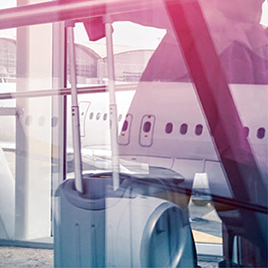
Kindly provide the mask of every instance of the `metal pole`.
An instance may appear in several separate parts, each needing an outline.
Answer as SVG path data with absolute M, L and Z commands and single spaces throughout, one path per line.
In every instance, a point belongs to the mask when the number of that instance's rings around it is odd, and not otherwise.
M 80 128 L 79 109 L 77 95 L 77 90 L 76 67 L 75 55 L 74 36 L 73 29 L 75 24 L 71 23 L 67 25 L 67 35 L 69 55 L 70 76 L 71 88 L 72 110 L 72 134 L 73 138 L 74 160 L 74 164 L 75 182 L 76 190 L 83 194 L 82 173 L 81 149 L 80 132 Z
M 110 121 L 110 133 L 111 143 L 112 159 L 112 163 L 113 185 L 115 191 L 119 186 L 119 181 L 120 163 L 118 153 L 118 142 L 117 144 L 118 132 L 117 109 L 115 93 L 115 84 L 114 63 L 113 50 L 112 29 L 112 25 L 108 21 L 105 25 L 106 39 L 107 59 L 108 81 L 109 99 Z

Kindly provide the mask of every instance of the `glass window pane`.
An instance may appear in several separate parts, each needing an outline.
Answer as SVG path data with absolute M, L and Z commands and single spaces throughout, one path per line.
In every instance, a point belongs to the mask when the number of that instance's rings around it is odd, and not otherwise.
M 38 3 L 30 0 L 23 3 L 29 20 L 18 10 L 16 15 L 21 20 L 13 20 L 14 14 L 7 10 L 0 18 L 0 26 L 8 16 L 18 28 L 0 30 L 0 142 L 1 185 L 5 185 L 0 194 L 0 239 L 29 240 L 55 237 L 55 254 L 71 252 L 54 260 L 63 260 L 72 256 L 73 266 L 94 266 L 91 260 L 106 260 L 98 266 L 121 267 L 169 267 L 180 257 L 182 267 L 209 266 L 205 259 L 213 260 L 213 267 L 224 266 L 267 267 L 267 149 L 266 142 L 268 66 L 267 49 L 267 3 L 263 0 L 207 1 L 137 1 L 130 3 L 108 2 L 104 7 L 91 1 L 65 1 Z M 70 26 L 67 21 L 51 23 L 64 18 L 74 21 L 74 65 L 71 56 Z M 71 101 L 71 81 L 77 81 L 78 106 Z M 78 193 L 77 181 L 80 165 L 85 188 L 83 194 Z M 75 257 L 77 240 L 89 254 Z M 15 1 L 1 1 L 0 8 L 16 6 Z M 92 251 L 86 248 L 95 238 L 98 242 Z M 81 142 L 81 163 L 77 164 L 80 158 L 75 150 Z M 50 14 L 44 15 L 45 8 L 35 9 L 41 6 L 50 8 Z M 60 228 L 66 228 L 65 235 L 61 237 Z M 79 126 L 80 136 L 73 135 Z M 26 26 L 37 21 L 42 24 Z M 63 207 L 57 207 L 59 199 Z M 71 243 L 74 236 L 78 239 Z

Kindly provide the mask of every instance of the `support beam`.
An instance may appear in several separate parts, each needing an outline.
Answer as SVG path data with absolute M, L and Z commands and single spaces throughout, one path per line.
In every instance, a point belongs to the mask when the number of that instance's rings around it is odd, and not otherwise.
M 149 10 L 153 7 L 157 7 L 161 2 L 158 0 L 134 1 L 130 0 L 103 0 L 97 1 L 80 0 L 76 1 L 69 1 L 63 2 L 53 1 L 37 4 L 27 5 L 19 7 L 0 10 L 0 29 L 5 29 L 38 24 L 57 22 L 60 21 L 75 20 L 75 21 L 94 17 L 105 16 L 105 9 L 103 8 L 104 4 L 109 6 L 109 14 L 115 14 L 129 12 L 132 10 L 138 11 L 145 10 Z
M 261 205 L 267 208 L 267 186 L 264 182 L 255 160 L 253 152 L 245 134 L 243 127 L 218 57 L 203 15 L 197 0 L 186 1 L 184 0 L 165 0 L 166 7 L 170 17 L 177 40 L 180 45 L 190 73 L 192 78 L 211 133 L 214 139 L 215 145 L 233 193 L 235 200 L 243 202 Z M 267 214 L 259 214 L 248 210 L 240 209 L 244 233 L 251 241 L 260 247 L 264 257 L 261 261 L 260 265 L 267 265 L 267 256 L 265 257 L 267 250 Z M 251 229 L 254 225 L 254 231 Z
M 16 184 L 15 189 L 16 197 L 15 205 L 16 209 L 15 220 L 15 239 L 26 240 L 50 236 L 51 220 L 51 98 L 28 99 L 18 99 L 16 103 L 18 109 L 23 109 L 23 116 L 16 118 Z M 52 29 L 51 25 L 38 25 L 38 26 L 18 28 L 17 33 L 17 92 L 25 92 L 34 89 L 42 89 L 51 88 L 52 44 Z M 33 3 L 33 0 L 20 0 L 18 4 L 28 4 Z

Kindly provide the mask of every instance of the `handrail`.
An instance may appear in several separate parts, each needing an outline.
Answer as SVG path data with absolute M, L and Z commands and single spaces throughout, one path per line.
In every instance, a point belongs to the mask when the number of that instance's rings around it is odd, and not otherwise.
M 51 23 L 55 22 L 73 20 L 77 21 L 82 19 L 103 16 L 105 12 L 111 14 L 115 14 L 133 11 L 149 10 L 159 5 L 162 1 L 156 0 L 137 1 L 129 0 L 95 0 L 91 1 L 85 0 L 78 0 L 73 2 L 67 1 L 65 2 L 53 1 L 37 4 L 33 4 L 0 10 L 0 29 L 5 29 L 47 23 Z
M 0 100 L 14 99 L 21 98 L 32 98 L 39 97 L 60 96 L 66 96 L 71 94 L 71 89 L 69 88 L 60 88 L 58 89 L 52 89 L 38 90 L 34 90 L 22 92 L 12 92 L 0 93 Z M 105 85 L 101 85 L 99 86 L 85 87 L 81 87 L 77 88 L 78 92 L 78 94 L 97 93 L 103 92 L 107 92 L 107 86 Z M 137 85 L 135 84 L 127 84 L 129 85 L 124 85 L 116 86 L 116 91 L 120 91 L 135 90 Z

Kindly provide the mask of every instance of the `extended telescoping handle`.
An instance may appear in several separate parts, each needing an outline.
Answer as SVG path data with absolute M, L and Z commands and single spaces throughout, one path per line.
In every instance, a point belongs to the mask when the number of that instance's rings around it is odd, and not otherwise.
M 114 191 L 119 187 L 119 180 L 120 164 L 118 150 L 118 145 L 117 141 L 118 135 L 117 107 L 115 93 L 115 85 L 114 62 L 113 51 L 112 28 L 112 24 L 108 21 L 105 25 L 106 40 L 107 58 L 108 81 L 109 100 L 110 120 L 110 136 L 111 142 L 112 164 L 113 185 Z
M 74 160 L 75 185 L 77 192 L 83 193 L 82 174 L 81 148 L 80 131 L 79 107 L 78 105 L 77 90 L 76 68 L 74 38 L 74 23 L 69 23 L 67 26 L 67 31 L 68 49 L 70 72 L 71 92 L 72 108 L 71 106 L 72 112 L 72 134 L 73 138 Z

